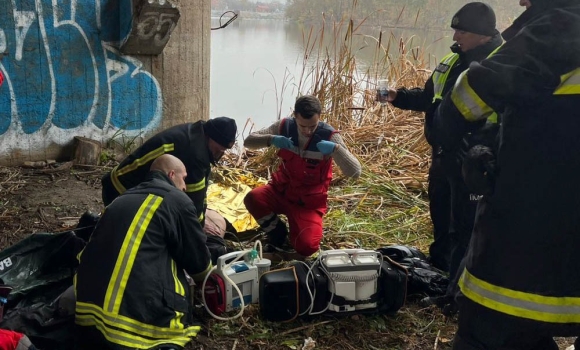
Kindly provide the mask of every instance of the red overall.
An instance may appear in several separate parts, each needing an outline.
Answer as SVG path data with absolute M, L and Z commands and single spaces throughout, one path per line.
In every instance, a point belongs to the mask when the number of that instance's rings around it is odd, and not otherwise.
M 290 243 L 299 254 L 306 256 L 310 256 L 318 250 L 322 236 L 322 220 L 327 208 L 327 194 L 329 185 L 332 178 L 332 157 L 324 156 L 316 149 L 316 143 L 322 140 L 329 140 L 335 131 L 328 124 L 320 122 L 316 130 L 303 149 L 294 151 L 282 149 L 277 153 L 282 162 L 268 184 L 254 189 L 245 197 L 245 203 L 248 210 L 258 221 L 273 214 L 284 214 L 288 218 Z M 280 134 L 297 141 L 298 137 L 296 124 L 293 118 L 287 118 L 281 124 Z
M 0 329 L 0 350 L 24 350 L 35 349 L 33 345 L 31 344 L 29 339 L 23 334 L 18 332 L 2 329 Z

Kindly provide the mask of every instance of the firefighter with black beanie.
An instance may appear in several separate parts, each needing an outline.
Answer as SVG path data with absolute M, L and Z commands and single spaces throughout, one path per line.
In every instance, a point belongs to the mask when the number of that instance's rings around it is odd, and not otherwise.
M 501 45 L 502 41 L 496 26 L 496 19 L 493 9 L 487 4 L 480 2 L 472 2 L 463 6 L 452 18 L 451 27 L 455 31 L 453 37 L 454 43 L 451 47 L 451 52 L 443 58 L 423 88 L 408 88 L 390 89 L 388 100 L 398 108 L 425 112 L 425 137 L 432 147 L 432 162 L 429 172 L 429 181 L 428 190 L 431 217 L 434 228 L 434 241 L 430 247 L 430 261 L 434 266 L 450 273 L 450 278 L 453 279 L 469 242 L 476 209 L 479 197 L 469 191 L 461 176 L 461 162 L 456 152 L 445 152 L 432 136 L 432 126 L 434 113 L 446 93 L 452 89 L 458 76 L 469 67 L 470 63 L 481 61 Z
M 153 136 L 126 158 L 109 173 L 102 178 L 102 198 L 105 206 L 109 205 L 114 199 L 127 190 L 141 183 L 147 175 L 151 164 L 156 158 L 164 154 L 174 155 L 184 163 L 188 174 L 185 191 L 195 205 L 202 226 L 205 218 L 207 188 L 212 164 L 216 164 L 223 155 L 226 150 L 232 148 L 235 142 L 237 128 L 235 120 L 227 117 L 219 117 L 204 121 L 200 121 L 178 125 L 162 131 Z

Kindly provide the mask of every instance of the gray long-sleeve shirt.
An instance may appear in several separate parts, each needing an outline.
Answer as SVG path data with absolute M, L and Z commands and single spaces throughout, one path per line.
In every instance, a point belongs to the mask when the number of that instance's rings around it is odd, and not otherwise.
M 361 173 L 361 165 L 357 158 L 348 150 L 341 135 L 338 133 L 334 133 L 329 140 L 339 145 L 332 155 L 332 157 L 345 176 L 354 178 L 358 178 Z M 271 138 L 275 135 L 280 135 L 279 131 L 281 121 L 277 121 L 268 127 L 252 133 L 244 140 L 244 146 L 249 149 L 258 149 L 268 147 L 270 144 Z M 303 135 L 299 131 L 298 135 L 299 147 L 303 149 L 309 138 Z

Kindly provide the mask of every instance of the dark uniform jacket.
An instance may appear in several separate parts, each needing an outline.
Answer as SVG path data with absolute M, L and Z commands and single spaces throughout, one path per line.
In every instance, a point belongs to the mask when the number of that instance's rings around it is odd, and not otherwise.
M 174 186 L 164 173 L 156 171 L 150 173 L 144 182 L 126 192 L 110 204 L 99 221 L 89 243 L 79 257 L 80 262 L 75 279 L 75 290 L 77 299 L 75 321 L 79 328 L 93 334 L 95 329 L 101 333 L 111 349 L 149 349 L 164 344 L 184 345 L 200 330 L 199 326 L 192 325 L 188 301 L 189 291 L 184 269 L 198 281 L 211 267 L 209 252 L 205 244 L 206 237 L 198 220 L 196 210 L 190 199 Z
M 193 202 L 199 216 L 200 222 L 203 222 L 206 206 L 206 197 L 209 174 L 210 176 L 212 158 L 208 149 L 203 127 L 204 121 L 178 125 L 165 130 L 152 137 L 114 168 L 110 175 L 111 183 L 103 182 L 104 187 L 112 185 L 117 192 L 121 193 L 139 184 L 146 176 L 153 160 L 164 154 L 174 155 L 184 163 L 187 172 L 186 185 L 186 192 Z
M 494 192 L 480 202 L 470 247 L 460 285 L 463 294 L 475 302 L 505 314 L 555 324 L 580 322 L 580 260 L 577 255 L 580 244 L 580 187 L 577 180 L 580 169 L 580 56 L 580 3 L 570 0 L 553 0 L 542 6 L 533 5 L 505 32 L 507 41 L 498 52 L 480 64 L 473 63 L 465 76 L 461 77 L 452 92 L 441 104 L 435 117 L 434 132 L 443 147 L 454 149 L 470 123 L 486 118 L 493 110 L 502 111 L 500 136 Z
M 432 122 L 434 114 L 441 100 L 433 101 L 435 95 L 434 88 L 433 75 L 431 75 L 423 88 L 415 88 L 409 89 L 400 87 L 397 91 L 397 97 L 392 103 L 395 107 L 407 110 L 421 111 L 425 113 L 425 136 L 428 142 L 434 147 L 438 146 L 435 141 L 431 136 Z M 439 64 L 436 70 L 444 74 L 447 69 L 451 69 L 448 76 L 442 91 L 444 97 L 453 87 L 460 73 L 468 69 L 471 62 L 477 62 L 482 60 L 488 56 L 491 52 L 501 45 L 502 41 L 499 34 L 492 38 L 489 42 L 464 53 L 454 44 L 451 48 L 452 52 L 456 53 L 460 56 L 451 68 L 443 64 Z

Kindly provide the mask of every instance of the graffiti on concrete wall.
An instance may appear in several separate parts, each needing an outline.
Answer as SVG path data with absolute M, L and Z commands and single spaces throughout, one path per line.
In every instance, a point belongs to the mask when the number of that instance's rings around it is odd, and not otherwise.
M 77 135 L 98 138 L 102 138 L 121 129 L 133 135 L 156 127 L 161 117 L 162 109 L 162 99 L 160 86 L 154 77 L 143 69 L 140 60 L 122 54 L 115 48 L 129 33 L 132 5 L 130 0 L 3 0 L 0 5 L 0 53 L 8 53 L 0 62 L 0 69 L 6 77 L 5 83 L 0 89 L 0 149 L 28 149 L 32 147 L 41 147 L 51 142 L 64 145 Z

